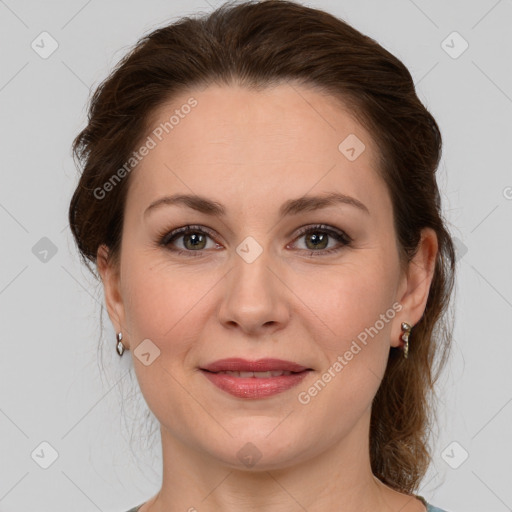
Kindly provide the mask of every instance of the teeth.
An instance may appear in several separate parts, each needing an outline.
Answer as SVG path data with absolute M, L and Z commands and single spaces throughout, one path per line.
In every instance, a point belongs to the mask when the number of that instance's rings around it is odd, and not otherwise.
M 285 376 L 289 375 L 293 372 L 289 371 L 281 371 L 278 370 L 274 371 L 259 372 L 239 371 L 221 371 L 216 373 L 222 374 L 226 374 L 231 375 L 236 377 L 247 378 L 255 377 L 256 378 L 264 378 L 275 377 L 284 375 Z

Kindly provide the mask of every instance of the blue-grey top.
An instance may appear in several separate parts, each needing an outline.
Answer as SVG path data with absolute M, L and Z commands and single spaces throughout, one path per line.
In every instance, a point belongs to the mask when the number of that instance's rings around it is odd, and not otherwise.
M 427 503 L 427 512 L 448 512 L 443 509 L 441 509 L 437 507 L 431 505 Z

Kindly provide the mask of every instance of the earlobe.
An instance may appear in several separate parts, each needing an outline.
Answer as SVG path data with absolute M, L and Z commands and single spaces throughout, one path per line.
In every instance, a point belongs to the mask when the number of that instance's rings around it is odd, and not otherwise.
M 118 270 L 109 260 L 109 249 L 103 244 L 98 249 L 96 263 L 98 272 L 100 275 L 103 284 L 106 307 L 111 321 L 116 332 L 122 331 L 122 327 L 124 324 L 124 309 L 121 296 L 119 284 L 119 274 Z
M 393 340 L 392 345 L 397 347 L 399 344 L 400 335 L 398 332 L 401 322 L 406 322 L 414 327 L 420 320 L 424 313 L 427 302 L 432 281 L 434 274 L 438 249 L 438 242 L 436 232 L 431 228 L 423 228 L 420 243 L 417 252 L 409 264 L 407 274 L 404 278 L 404 290 L 400 299 L 400 303 L 403 308 L 401 312 L 396 335 Z

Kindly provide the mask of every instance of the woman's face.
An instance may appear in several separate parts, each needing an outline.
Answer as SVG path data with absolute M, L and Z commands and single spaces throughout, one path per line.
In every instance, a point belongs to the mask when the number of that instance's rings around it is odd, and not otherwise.
M 384 374 L 390 347 L 400 345 L 400 322 L 416 323 L 422 316 L 430 283 L 429 269 L 419 260 L 410 277 L 401 276 L 389 193 L 376 172 L 377 150 L 369 134 L 332 98 L 302 86 L 283 84 L 258 92 L 235 86 L 211 86 L 182 94 L 158 112 L 144 156 L 132 176 L 125 209 L 119 278 L 99 260 L 110 317 L 132 354 L 137 377 L 147 404 L 160 422 L 165 435 L 202 454 L 234 467 L 243 467 L 251 454 L 259 468 L 277 468 L 310 458 L 345 440 L 366 437 L 371 404 Z M 241 358 L 251 361 L 267 358 L 286 360 L 308 368 L 297 385 L 265 395 L 263 379 L 254 379 L 260 387 L 241 397 L 214 385 L 202 368 L 224 358 Z M 203 198 L 224 210 L 223 214 L 193 208 L 191 201 L 164 202 L 150 208 L 156 200 L 180 194 Z M 351 198 L 352 202 L 333 201 L 320 208 L 302 200 L 336 193 Z M 180 233 L 161 242 L 162 236 L 188 225 L 194 225 L 190 233 Z M 246 378 L 216 376 L 222 382 L 249 383 Z M 281 377 L 276 386 L 290 382 L 290 377 Z

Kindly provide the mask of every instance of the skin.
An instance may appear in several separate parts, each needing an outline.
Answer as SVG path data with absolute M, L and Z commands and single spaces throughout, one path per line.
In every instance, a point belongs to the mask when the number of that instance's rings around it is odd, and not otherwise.
M 312 88 L 284 83 L 256 92 L 239 86 L 216 85 L 192 89 L 159 108 L 153 126 L 167 119 L 193 95 L 199 104 L 144 158 L 132 175 L 125 210 L 120 269 L 109 263 L 107 248 L 99 247 L 97 264 L 104 286 L 107 309 L 116 332 L 123 332 L 123 344 L 131 351 L 135 371 L 146 402 L 161 424 L 163 455 L 163 484 L 159 493 L 143 505 L 140 512 L 209 511 L 335 511 L 425 512 L 425 507 L 417 498 L 393 491 L 373 476 L 370 465 L 368 437 L 371 405 L 385 370 L 390 348 L 401 346 L 401 321 L 415 325 L 423 315 L 434 270 L 437 241 L 435 232 L 425 228 L 420 247 L 406 274 L 400 271 L 390 195 L 375 170 L 377 151 L 369 133 L 347 113 L 342 104 Z M 274 357 L 293 361 L 315 370 L 298 386 L 274 396 L 255 400 L 236 398 L 212 385 L 197 368 L 225 357 L 263 358 Z M 360 334 L 397 302 L 403 307 L 306 406 L 298 401 L 298 394 L 312 386 Z M 369 215 L 350 205 L 341 204 L 280 219 L 277 209 L 288 199 L 334 191 L 348 194 L 366 204 Z M 176 193 L 203 195 L 226 206 L 226 218 L 212 217 L 183 206 L 163 206 L 144 216 L 144 211 L 153 200 Z M 194 245 L 182 236 L 174 240 L 173 247 L 189 252 L 181 256 L 158 244 L 158 235 L 189 224 L 199 224 L 215 232 L 199 245 L 203 255 L 194 257 Z M 330 236 L 327 244 L 314 247 L 312 234 L 297 236 L 298 228 L 322 223 L 346 232 L 354 241 L 345 247 Z M 340 142 L 353 132 L 367 147 L 355 161 L 350 161 L 337 149 Z M 248 264 L 235 250 L 247 236 L 252 236 L 264 250 L 256 260 Z M 160 355 L 147 367 L 132 352 L 146 338 L 160 349 Z M 246 467 L 236 454 L 248 441 L 254 444 L 262 455 L 254 467 Z M 340 251 L 323 255 L 319 253 L 337 245 Z

